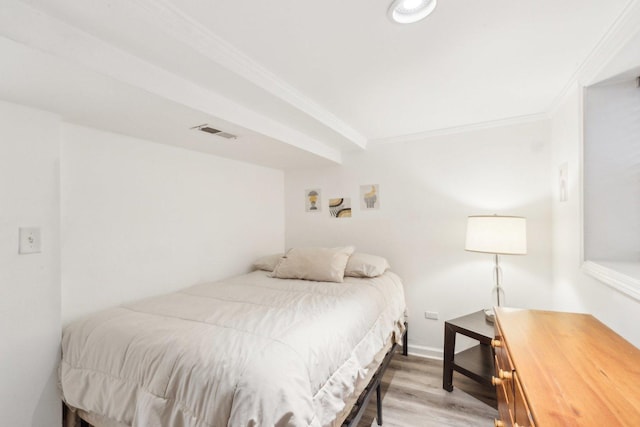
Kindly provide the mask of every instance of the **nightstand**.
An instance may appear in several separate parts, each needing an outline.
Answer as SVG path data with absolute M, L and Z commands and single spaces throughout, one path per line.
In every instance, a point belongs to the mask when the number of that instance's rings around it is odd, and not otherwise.
M 478 382 L 492 387 L 491 378 L 494 373 L 493 351 L 490 345 L 494 335 L 494 325 L 486 320 L 484 310 L 479 311 L 471 314 L 446 321 L 444 325 L 444 352 L 443 375 L 443 388 L 448 391 L 453 391 L 453 374 L 454 370 Z M 479 344 L 456 354 L 455 350 L 456 334 L 460 334 L 479 341 Z

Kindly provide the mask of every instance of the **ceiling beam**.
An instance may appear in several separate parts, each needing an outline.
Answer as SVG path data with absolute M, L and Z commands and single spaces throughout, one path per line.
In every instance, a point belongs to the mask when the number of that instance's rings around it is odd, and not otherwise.
M 118 81 L 196 110 L 235 124 L 338 163 L 342 161 L 341 152 L 297 130 L 285 125 L 205 88 L 140 59 L 72 26 L 18 1 L 6 0 L 0 6 L 0 35 L 17 42 L 106 76 Z

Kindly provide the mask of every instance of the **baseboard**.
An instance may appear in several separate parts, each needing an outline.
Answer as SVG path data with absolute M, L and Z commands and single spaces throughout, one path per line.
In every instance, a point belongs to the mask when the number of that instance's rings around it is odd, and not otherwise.
M 408 353 L 411 355 L 432 359 L 436 359 L 441 360 L 443 359 L 443 349 L 412 344 L 408 344 Z

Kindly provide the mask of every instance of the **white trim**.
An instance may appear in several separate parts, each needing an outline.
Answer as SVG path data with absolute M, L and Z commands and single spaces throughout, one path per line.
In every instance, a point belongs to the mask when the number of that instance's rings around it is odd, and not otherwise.
M 17 1 L 7 1 L 0 15 L 0 35 L 16 42 L 84 67 L 95 72 L 154 95 L 221 119 L 332 161 L 338 164 L 342 164 L 342 152 L 310 136 L 194 83 L 155 65 L 145 61 L 75 27 L 43 13 L 38 9 Z
M 609 286 L 634 299 L 640 301 L 640 263 L 635 263 L 608 261 L 589 260 L 585 259 L 585 250 L 584 246 L 585 238 L 584 205 L 584 140 L 585 133 L 584 114 L 584 102 L 586 87 L 578 84 L 579 132 L 579 186 L 578 190 L 579 198 L 579 260 L 581 264 L 582 271 Z
M 578 231 L 579 245 L 579 266 L 585 262 L 584 240 L 585 242 L 584 231 L 585 226 L 584 219 L 584 133 L 584 110 L 585 86 L 578 85 L 577 91 L 578 101 L 578 170 L 578 181 L 577 186 L 579 217 L 578 215 L 579 233 Z
M 566 101 L 569 96 L 578 84 L 577 73 L 574 73 L 570 79 L 553 101 L 548 109 L 550 116 L 554 116 L 560 108 Z
M 415 344 L 410 344 L 409 342 L 408 349 L 408 354 L 420 357 L 432 359 L 443 360 L 443 348 L 438 348 L 423 346 Z
M 165 30 L 172 36 L 197 50 L 201 54 L 249 81 L 271 94 L 293 106 L 344 137 L 359 148 L 366 149 L 367 141 L 366 137 L 333 114 L 306 96 L 218 36 L 166 0 L 129 0 L 141 8 L 155 20 L 163 22 Z
M 563 103 L 576 85 L 594 79 L 637 31 L 640 26 L 640 0 L 629 0 L 622 12 L 571 77 L 563 89 L 545 111 L 533 114 L 429 130 L 412 134 L 398 135 L 368 140 L 365 136 L 335 115 L 324 108 L 176 7 L 170 0 L 132 0 L 127 3 L 131 13 L 144 15 L 147 20 L 159 22 L 165 34 L 193 47 L 197 52 L 292 106 L 342 136 L 358 148 L 365 149 L 368 145 L 419 141 L 433 137 L 539 121 L 548 120 Z M 185 103 L 187 95 L 172 95 L 174 99 L 167 96 L 167 89 L 158 89 L 161 85 L 155 85 L 150 91 L 148 82 L 131 81 L 131 76 L 142 69 L 156 68 L 153 73 L 158 82 L 163 80 L 180 81 L 179 85 L 193 93 L 197 90 L 205 93 L 198 93 L 200 110 L 211 114 L 214 109 L 217 116 L 336 162 L 341 163 L 341 153 L 318 140 L 282 124 L 256 111 L 251 110 L 168 72 L 121 51 L 110 45 L 112 51 L 106 62 L 101 55 L 93 54 L 92 45 L 106 51 L 106 43 L 65 23 L 65 27 L 84 35 L 82 42 L 75 41 L 69 49 L 61 49 L 71 38 L 64 39 L 57 33 L 51 43 L 42 37 L 42 33 L 53 33 L 62 27 L 62 22 L 46 15 L 36 8 L 17 1 L 11 1 L 4 11 L 5 20 L 14 21 L 1 31 L 9 38 L 93 69 L 97 71 L 156 94 L 190 106 L 193 101 Z M 52 28 L 24 25 L 25 28 L 39 28 L 32 36 L 29 31 L 16 29 L 16 23 L 21 21 L 11 19 L 11 13 L 19 11 L 18 16 L 27 14 L 25 8 L 30 9 L 31 19 L 24 22 L 52 20 Z M 224 105 L 229 108 L 217 108 Z
M 438 136 L 454 134 L 508 126 L 547 120 L 551 117 L 546 113 L 540 113 L 530 115 L 518 116 L 490 121 L 469 124 L 451 127 L 447 128 L 435 129 L 417 133 L 395 136 L 384 138 L 373 139 L 369 141 L 369 145 L 387 144 L 391 143 L 408 142 L 418 141 Z
M 630 0 L 623 12 L 616 20 L 609 30 L 596 46 L 591 54 L 585 62 L 585 67 L 580 67 L 581 74 L 578 79 L 585 87 L 612 76 L 602 76 L 601 74 L 604 69 L 620 52 L 623 47 L 637 34 L 640 27 L 640 0 Z
M 620 268 L 613 269 L 618 263 L 612 263 L 608 265 L 594 261 L 585 261 L 582 265 L 582 270 L 586 273 L 610 286 L 628 296 L 639 301 L 640 301 L 640 277 L 635 277 L 631 275 L 623 273 Z M 640 265 L 640 263 L 635 263 L 636 265 Z
M 640 0 L 630 0 L 627 4 L 622 12 L 573 74 L 548 108 L 548 114 L 554 115 L 577 84 L 584 86 L 595 83 L 593 80 L 635 34 L 640 26 Z

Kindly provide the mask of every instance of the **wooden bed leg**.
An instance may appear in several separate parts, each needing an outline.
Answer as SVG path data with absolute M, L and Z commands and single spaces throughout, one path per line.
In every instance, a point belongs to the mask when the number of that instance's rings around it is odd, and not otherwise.
M 378 383 L 376 391 L 377 399 L 377 422 L 378 426 L 382 426 L 382 402 L 381 389 L 381 385 L 382 384 Z
M 408 356 L 408 324 L 409 323 L 405 322 L 405 331 L 403 335 L 403 347 L 402 352 L 403 356 Z

